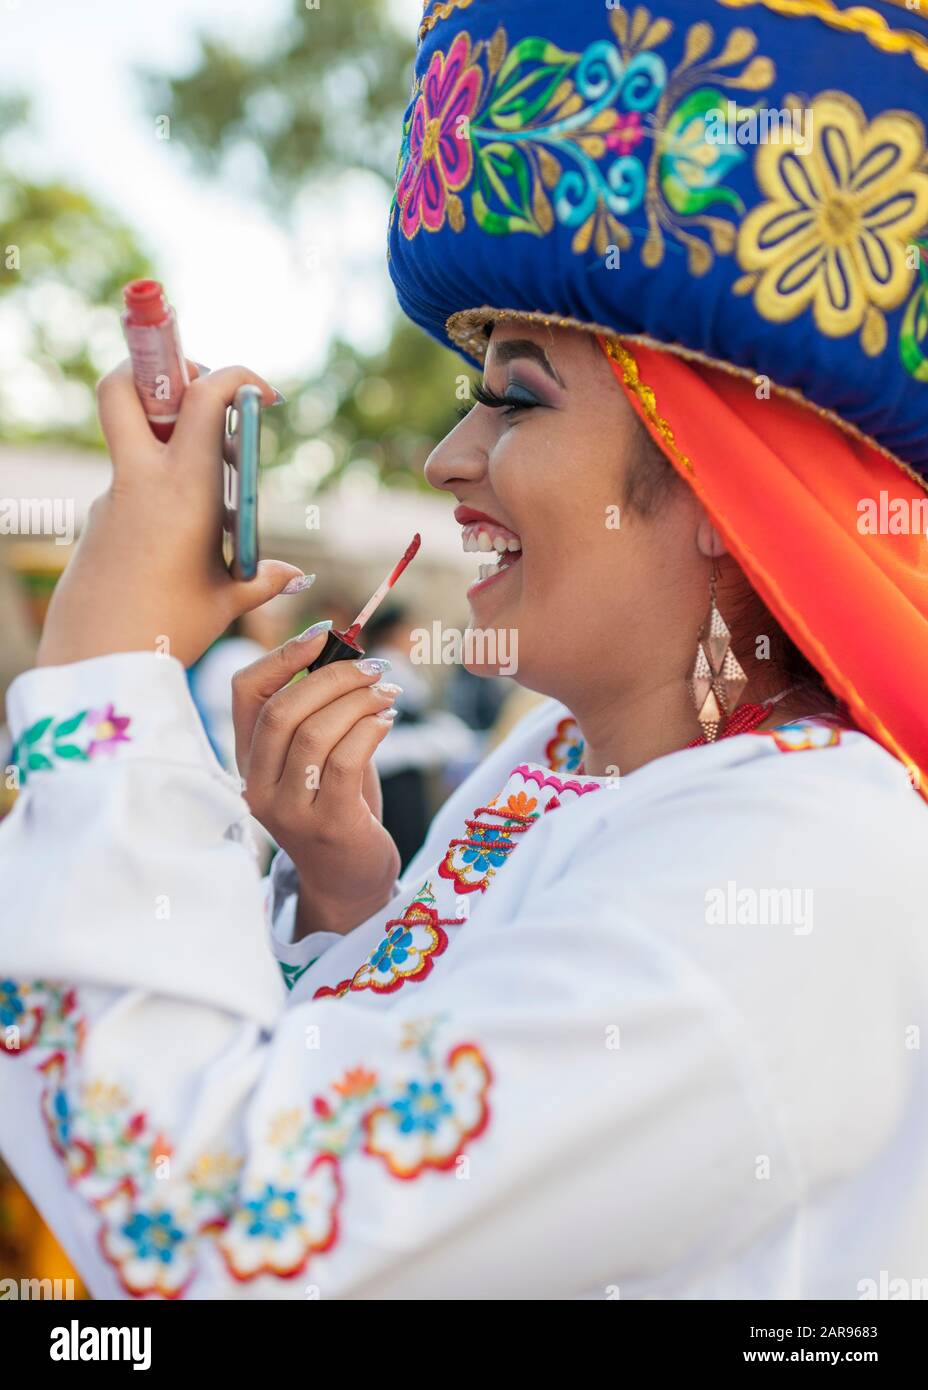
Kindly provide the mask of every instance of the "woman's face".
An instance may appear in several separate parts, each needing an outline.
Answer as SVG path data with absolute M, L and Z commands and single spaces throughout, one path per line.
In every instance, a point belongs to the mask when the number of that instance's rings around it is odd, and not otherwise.
M 688 487 L 671 488 L 653 517 L 639 517 L 623 506 L 627 473 L 639 447 L 639 426 L 608 361 L 591 334 L 515 322 L 494 327 L 486 359 L 483 387 L 506 402 L 497 406 L 478 402 L 432 453 L 425 467 L 429 483 L 456 496 L 465 550 L 474 550 L 475 578 L 468 591 L 472 629 L 497 635 L 496 649 L 475 645 L 465 664 L 478 673 L 514 673 L 521 684 L 571 703 L 576 692 L 613 699 L 618 685 L 629 689 L 653 679 L 683 679 L 693 658 L 697 631 L 708 604 L 708 562 L 695 543 L 701 508 Z M 492 566 L 476 577 L 480 561 Z

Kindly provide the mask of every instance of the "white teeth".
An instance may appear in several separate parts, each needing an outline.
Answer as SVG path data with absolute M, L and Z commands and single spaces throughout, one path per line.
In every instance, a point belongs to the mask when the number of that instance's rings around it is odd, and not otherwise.
M 491 574 L 496 572 L 498 567 L 493 564 L 480 564 L 478 567 L 478 580 L 482 581 L 490 577 Z
M 501 553 L 521 551 L 521 540 L 514 536 L 492 535 L 486 530 L 472 523 L 467 523 L 462 532 L 462 544 L 464 552 L 473 553 Z

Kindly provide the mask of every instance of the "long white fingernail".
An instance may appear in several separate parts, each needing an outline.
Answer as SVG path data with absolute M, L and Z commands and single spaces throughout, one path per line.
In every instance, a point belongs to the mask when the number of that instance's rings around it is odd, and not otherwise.
M 280 592 L 284 595 L 291 595 L 304 592 L 310 588 L 315 581 L 317 575 L 311 574 L 292 578 Z
M 323 620 L 313 624 L 298 636 L 296 640 L 303 641 L 311 639 L 323 633 L 331 630 L 333 625 L 333 620 Z
M 388 723 L 392 723 L 397 717 L 399 713 L 395 707 L 387 707 L 377 713 L 374 717 Z

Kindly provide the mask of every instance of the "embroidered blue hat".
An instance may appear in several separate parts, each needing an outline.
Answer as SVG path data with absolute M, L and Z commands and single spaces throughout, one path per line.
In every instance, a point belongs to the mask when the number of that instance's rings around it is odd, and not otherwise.
M 479 365 L 492 323 L 508 316 L 616 334 L 768 382 L 773 390 L 795 395 L 928 479 L 928 156 L 924 118 L 928 110 L 928 0 L 659 0 L 655 7 L 589 0 L 425 0 L 414 85 L 405 116 L 389 230 L 389 265 L 402 310 L 433 336 Z

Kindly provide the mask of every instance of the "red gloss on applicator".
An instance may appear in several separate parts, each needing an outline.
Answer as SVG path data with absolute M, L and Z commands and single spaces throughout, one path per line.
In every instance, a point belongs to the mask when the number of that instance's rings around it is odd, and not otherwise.
M 321 653 L 306 670 L 311 672 L 334 661 L 351 659 L 356 660 L 364 656 L 364 649 L 357 645 L 357 638 L 362 628 L 373 614 L 419 550 L 421 543 L 421 534 L 416 533 L 403 555 L 391 572 L 374 592 L 351 625 L 343 631 L 330 630 Z

